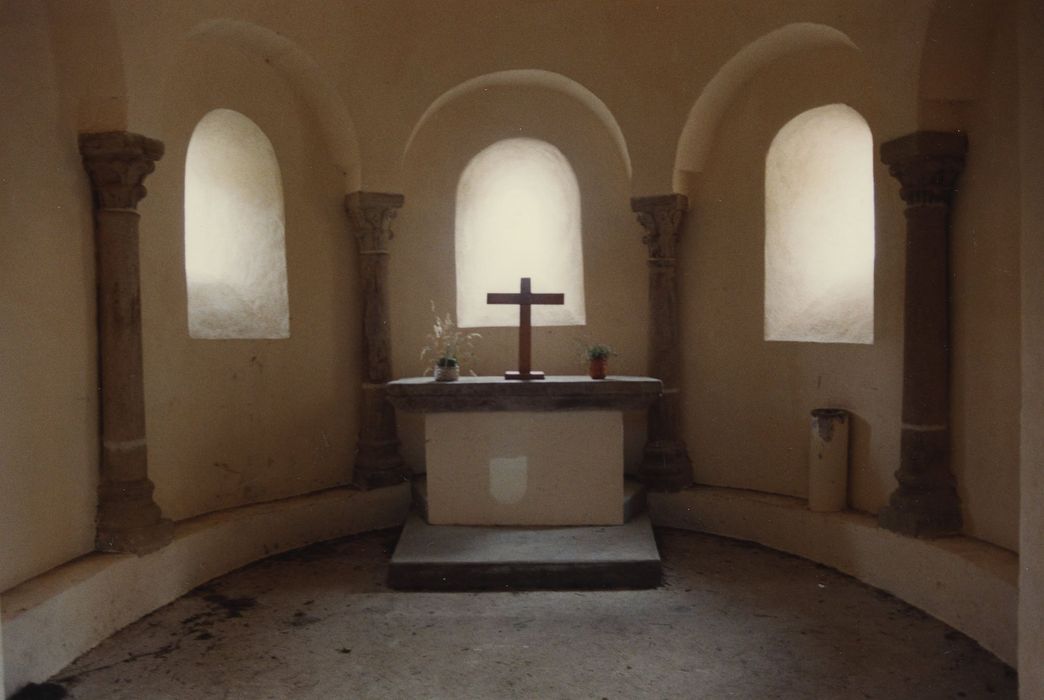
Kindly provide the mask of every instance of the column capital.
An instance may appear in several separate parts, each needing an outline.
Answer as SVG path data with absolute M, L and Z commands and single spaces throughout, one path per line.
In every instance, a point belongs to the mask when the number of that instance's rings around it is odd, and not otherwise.
M 949 205 L 959 176 L 963 170 L 968 143 L 966 135 L 962 132 L 919 131 L 882 144 L 880 150 L 882 162 L 889 166 L 890 172 L 901 184 L 900 196 L 908 206 Z
M 345 207 L 350 219 L 352 229 L 362 253 L 386 253 L 389 242 L 394 235 L 391 229 L 391 222 L 397 214 L 397 210 L 403 206 L 405 196 L 397 194 L 356 191 L 345 196 Z
M 136 209 L 137 204 L 148 192 L 142 183 L 145 177 L 155 169 L 155 164 L 164 154 L 163 142 L 137 134 L 120 131 L 108 132 L 81 133 L 79 137 L 79 147 L 86 171 L 90 177 L 96 208 L 100 210 L 111 209 Z
M 683 194 L 672 194 L 631 198 L 631 210 L 636 213 L 638 221 L 647 230 L 642 240 L 648 246 L 650 260 L 673 260 L 681 223 L 688 208 L 688 200 Z

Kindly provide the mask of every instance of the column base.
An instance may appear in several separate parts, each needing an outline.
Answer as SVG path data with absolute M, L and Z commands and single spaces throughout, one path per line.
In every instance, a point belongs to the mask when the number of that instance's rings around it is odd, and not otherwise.
M 682 490 L 693 483 L 691 463 L 684 442 L 678 441 L 654 441 L 646 444 L 642 463 L 639 469 L 639 476 L 650 491 L 664 491 L 673 492 Z
M 148 478 L 130 481 L 104 481 L 99 486 L 98 516 L 95 543 L 98 551 L 143 555 L 161 548 L 171 542 L 173 537 L 173 522 L 162 517 L 162 511 L 153 499 L 154 486 Z
M 170 519 L 162 519 L 148 526 L 124 529 L 110 529 L 104 530 L 99 527 L 96 536 L 96 549 L 103 552 L 122 553 L 127 553 L 141 556 L 160 549 L 170 543 L 173 539 L 174 525 Z
M 959 501 L 955 489 L 951 487 L 931 490 L 917 490 L 901 486 L 891 495 L 889 504 L 879 511 L 878 520 L 881 527 L 907 536 L 929 538 L 960 534 L 963 524 Z
M 373 470 L 363 469 L 357 466 L 355 469 L 353 483 L 357 487 L 361 490 L 365 491 L 399 485 L 407 481 L 407 476 L 404 471 L 400 470 L 396 471 L 388 470 Z
M 360 446 L 353 473 L 353 482 L 360 490 L 368 490 L 398 485 L 408 480 L 408 475 L 403 460 L 398 451 L 399 441 L 395 440 L 386 442 Z

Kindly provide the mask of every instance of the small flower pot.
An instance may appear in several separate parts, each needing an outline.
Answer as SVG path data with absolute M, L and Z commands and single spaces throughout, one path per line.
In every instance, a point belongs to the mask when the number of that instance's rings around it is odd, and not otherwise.
M 459 366 L 435 366 L 434 371 L 434 377 L 435 381 L 445 382 L 458 380 L 460 371 Z
M 593 379 L 605 379 L 607 374 L 608 364 L 608 358 L 591 358 L 589 366 L 589 376 Z

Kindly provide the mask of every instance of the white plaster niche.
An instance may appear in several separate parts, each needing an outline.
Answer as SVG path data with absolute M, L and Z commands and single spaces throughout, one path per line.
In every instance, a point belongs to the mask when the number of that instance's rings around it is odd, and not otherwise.
M 486 304 L 487 292 L 518 292 L 521 277 L 531 277 L 534 293 L 565 293 L 565 305 L 532 307 L 532 324 L 538 326 L 584 325 L 586 321 L 583 276 L 580 193 L 576 177 L 566 157 L 553 144 L 530 138 L 510 138 L 493 144 L 475 155 L 464 170 L 458 183 L 456 202 L 455 243 L 457 286 L 457 314 L 461 327 L 501 327 L 518 325 L 518 307 Z
M 289 338 L 289 314 L 285 243 L 285 219 L 281 174 L 272 144 L 258 126 L 246 116 L 229 109 L 215 109 L 203 117 L 194 130 L 188 147 L 185 176 L 185 257 L 189 331 L 191 338 L 210 339 Z
M 844 104 L 831 104 L 804 112 L 787 123 L 776 135 L 766 155 L 765 190 L 765 340 L 873 344 L 874 262 L 875 249 L 874 234 L 873 149 L 871 130 L 860 114 Z

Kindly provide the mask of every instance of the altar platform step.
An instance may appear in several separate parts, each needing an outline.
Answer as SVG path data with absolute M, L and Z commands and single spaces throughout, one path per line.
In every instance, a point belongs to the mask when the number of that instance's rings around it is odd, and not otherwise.
M 646 490 L 643 484 L 633 479 L 624 479 L 623 521 L 626 523 L 646 511 L 647 505 Z M 413 477 L 412 486 L 412 498 L 414 507 L 425 521 L 428 519 L 428 497 L 426 476 L 422 474 Z
M 391 560 L 388 577 L 390 587 L 401 590 L 460 591 L 595 589 L 620 588 L 637 589 L 658 587 L 662 579 L 661 563 L 648 514 L 636 516 L 623 525 L 563 527 L 505 527 L 429 525 L 419 514 L 410 513 Z

